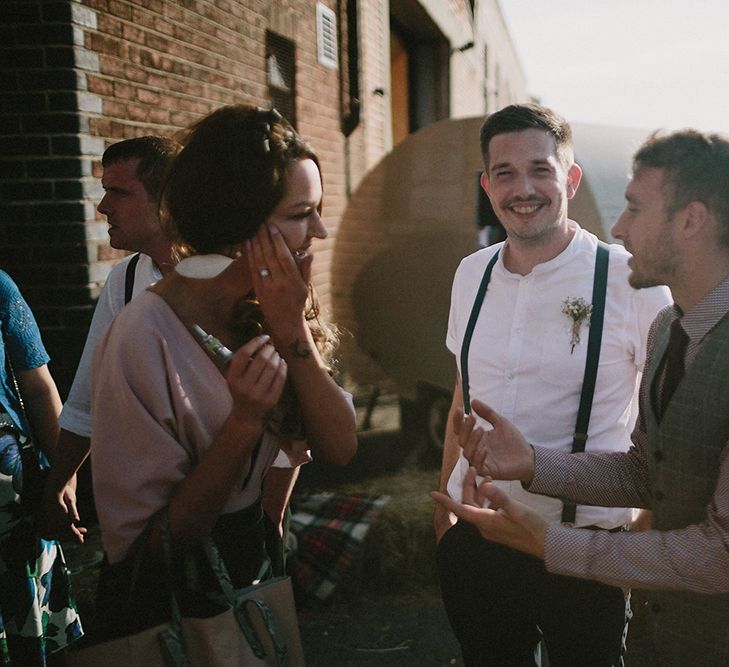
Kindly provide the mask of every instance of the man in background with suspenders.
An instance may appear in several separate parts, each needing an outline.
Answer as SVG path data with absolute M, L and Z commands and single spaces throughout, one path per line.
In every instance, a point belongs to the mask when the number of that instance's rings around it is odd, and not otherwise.
M 631 253 L 629 283 L 638 289 L 663 284 L 670 288 L 675 304 L 662 310 L 650 329 L 646 367 L 640 387 L 639 415 L 629 452 L 570 455 L 546 449 L 492 408 L 496 406 L 474 403 L 474 408 L 494 427 L 488 431 L 464 422 L 455 425 L 472 465 L 463 483 L 463 505 L 436 493 L 433 497 L 463 519 L 473 523 L 484 537 L 531 554 L 551 572 L 622 586 L 645 587 L 647 622 L 639 653 L 650 656 L 650 664 L 662 667 L 693 665 L 723 667 L 729 664 L 729 343 L 729 138 L 685 129 L 672 134 L 651 136 L 633 157 L 633 177 L 626 190 L 626 208 L 612 231 Z M 652 531 L 627 535 L 590 534 L 549 523 L 486 481 L 476 488 L 476 472 L 500 479 L 511 479 L 533 491 L 578 502 L 600 502 L 611 505 L 633 504 L 652 509 Z M 491 508 L 481 509 L 490 500 Z
M 671 299 L 664 288 L 636 291 L 627 282 L 629 255 L 620 246 L 607 246 L 567 217 L 567 204 L 576 192 L 583 172 L 574 161 L 571 131 L 565 120 L 547 108 L 531 104 L 512 105 L 488 117 L 480 133 L 485 169 L 481 182 L 507 235 L 507 240 L 464 258 L 454 277 L 447 344 L 456 357 L 458 374 L 446 436 L 440 490 L 458 502 L 469 464 L 460 447 L 453 419 L 474 423 L 469 400 L 483 400 L 515 423 L 530 441 L 557 451 L 627 451 L 635 418 L 635 391 L 644 360 L 649 323 Z M 435 514 L 439 574 L 445 607 L 468 666 L 534 665 L 535 649 L 543 637 L 553 666 L 606 666 L 620 664 L 626 605 L 621 588 L 550 574 L 539 560 L 482 538 L 476 529 L 438 505 Z M 533 508 L 545 522 L 567 523 L 588 531 L 620 531 L 631 521 L 631 510 L 565 505 L 557 500 L 525 492 L 519 484 L 506 483 L 503 491 Z
M 90 402 L 90 373 L 93 354 L 98 336 L 132 297 L 160 279 L 174 264 L 171 254 L 171 242 L 163 231 L 159 216 L 158 199 L 165 169 L 178 150 L 177 144 L 169 139 L 153 136 L 144 136 L 115 143 L 108 147 L 102 157 L 102 186 L 105 192 L 97 210 L 108 218 L 110 243 L 113 248 L 135 252 L 115 265 L 108 277 L 98 299 L 80 362 L 73 383 L 59 419 L 61 430 L 58 446 L 59 460 L 54 463 L 49 480 L 44 511 L 47 531 L 64 538 L 80 539 L 85 530 L 78 525 L 79 517 L 76 501 L 76 474 L 89 452 L 92 420 Z

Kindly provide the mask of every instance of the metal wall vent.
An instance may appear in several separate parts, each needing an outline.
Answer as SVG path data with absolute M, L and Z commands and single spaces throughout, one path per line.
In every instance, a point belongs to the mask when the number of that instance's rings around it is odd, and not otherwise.
M 337 24 L 335 12 L 320 2 L 318 2 L 316 6 L 318 60 L 320 64 L 334 69 L 338 69 L 338 57 Z

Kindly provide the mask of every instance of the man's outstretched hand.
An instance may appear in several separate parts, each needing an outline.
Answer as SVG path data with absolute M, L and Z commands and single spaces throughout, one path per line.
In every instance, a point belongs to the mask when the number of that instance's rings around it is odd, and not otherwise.
M 472 465 L 465 475 L 463 485 L 463 502 L 459 503 L 449 496 L 439 492 L 430 492 L 431 497 L 448 511 L 475 526 L 484 538 L 524 552 L 543 559 L 546 528 L 547 524 L 536 512 L 507 495 L 503 490 L 495 486 L 489 477 L 477 485 L 477 471 Z M 487 508 L 483 506 L 487 503 L 491 505 Z
M 455 412 L 453 418 L 453 427 L 465 457 L 480 475 L 502 480 L 518 480 L 527 484 L 531 482 L 534 474 L 534 454 L 531 446 L 517 428 L 508 420 L 481 401 L 474 399 L 471 404 L 473 412 L 481 417 L 492 425 L 492 431 L 477 425 L 473 413 L 464 417 L 463 412 Z

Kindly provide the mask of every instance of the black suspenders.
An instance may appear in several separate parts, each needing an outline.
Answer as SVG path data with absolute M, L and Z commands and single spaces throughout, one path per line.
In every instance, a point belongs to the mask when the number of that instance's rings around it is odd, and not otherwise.
M 463 405 L 465 414 L 471 414 L 470 395 L 470 390 L 468 370 L 468 356 L 473 332 L 481 310 L 490 279 L 493 267 L 498 258 L 500 250 L 497 250 L 487 266 L 480 284 L 469 319 L 462 344 L 460 356 L 461 360 L 461 374 L 463 394 Z
M 592 310 L 590 321 L 586 363 L 578 412 L 572 446 L 572 453 L 583 452 L 588 435 L 588 428 L 592 406 L 601 346 L 609 259 L 609 247 L 604 243 L 598 240 L 594 272 L 592 302 Z M 494 265 L 499 255 L 498 250 L 488 263 L 478 289 L 465 332 L 460 354 L 464 412 L 469 415 L 471 411 L 468 367 L 468 357 L 473 332 L 481 310 Z M 562 521 L 568 523 L 574 523 L 576 509 L 574 505 L 565 504 L 563 508 Z
M 135 280 L 135 271 L 140 257 L 140 253 L 136 253 L 131 259 L 127 265 L 125 273 L 125 296 L 124 305 L 128 304 L 132 297 Z
M 586 363 L 578 413 L 572 447 L 572 453 L 584 452 L 588 434 L 588 429 L 593 401 L 600 353 L 603 328 L 609 257 L 609 250 L 606 244 L 598 242 L 593 283 L 592 310 L 590 321 Z M 562 522 L 573 524 L 576 516 L 576 505 L 564 503 L 562 514 Z

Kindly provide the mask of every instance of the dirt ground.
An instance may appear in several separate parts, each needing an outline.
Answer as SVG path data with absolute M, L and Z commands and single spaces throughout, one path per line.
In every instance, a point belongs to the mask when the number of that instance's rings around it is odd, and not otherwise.
M 413 667 L 463 665 L 457 643 L 451 632 L 437 592 L 433 590 L 417 594 L 386 596 L 367 596 L 354 600 L 339 600 L 321 609 L 305 610 L 300 613 L 301 632 L 308 667 Z

